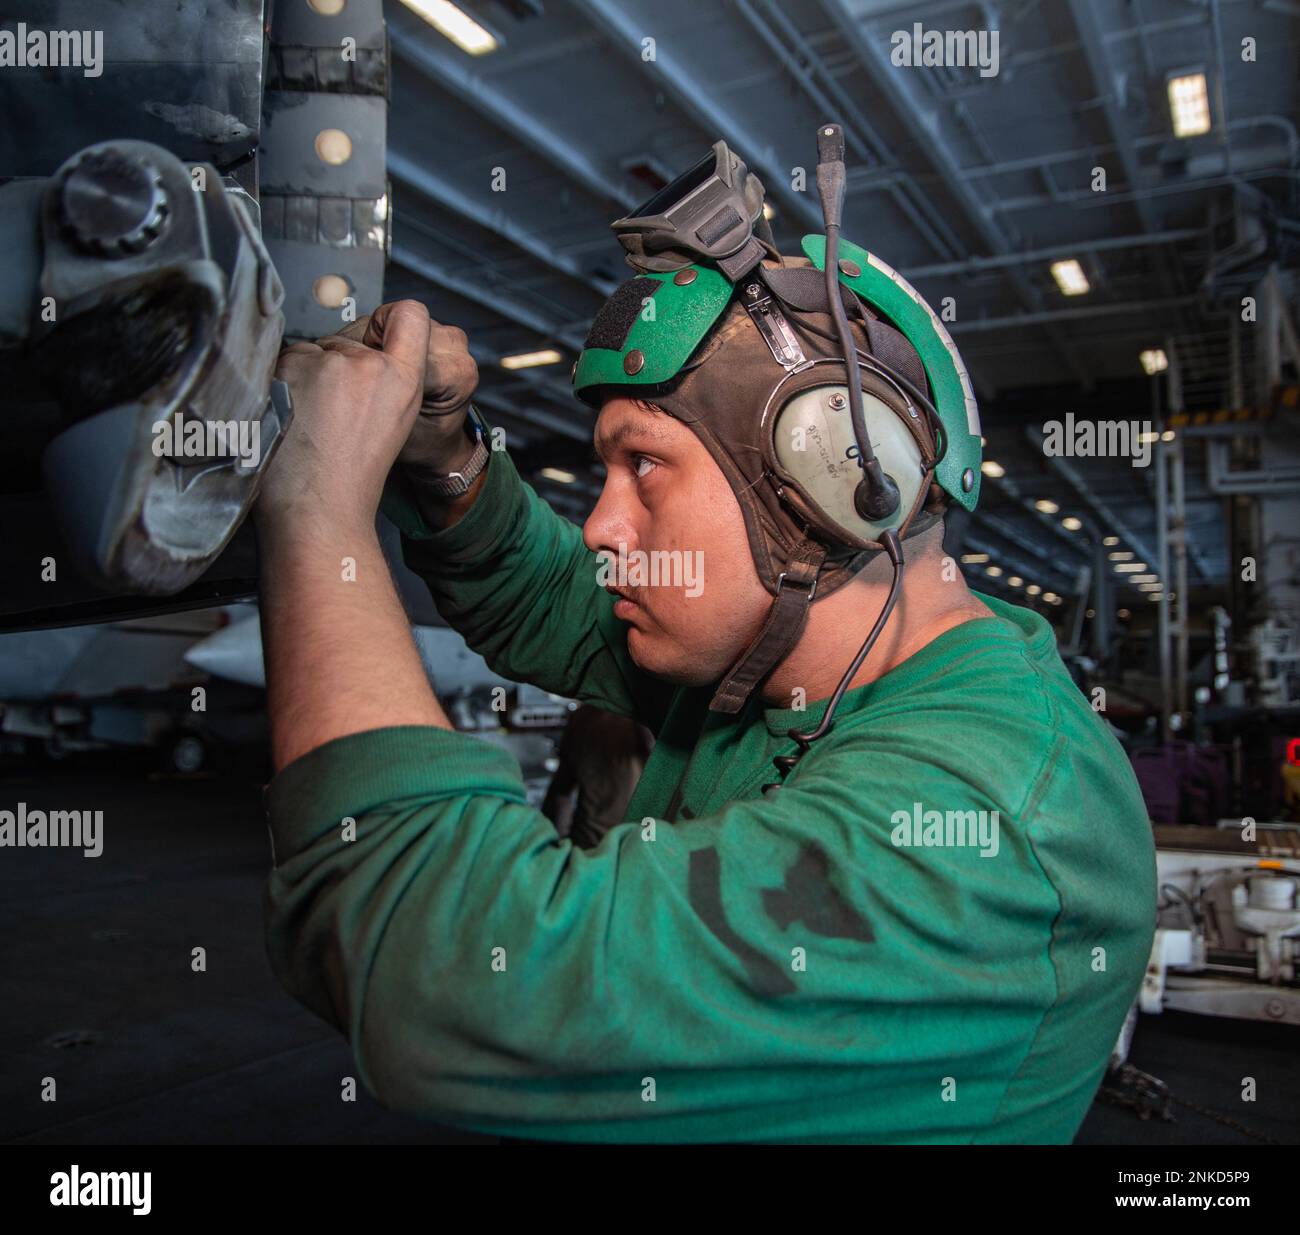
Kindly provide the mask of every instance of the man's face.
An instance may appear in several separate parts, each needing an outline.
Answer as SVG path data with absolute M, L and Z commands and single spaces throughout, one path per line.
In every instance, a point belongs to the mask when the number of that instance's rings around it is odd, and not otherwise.
M 617 397 L 604 402 L 595 430 L 595 446 L 608 471 L 600 499 L 584 526 L 584 542 L 592 551 L 609 555 L 602 583 L 620 595 L 614 614 L 628 624 L 628 649 L 634 661 L 645 670 L 680 685 L 702 685 L 718 680 L 758 630 L 771 603 L 753 565 L 740 506 L 716 463 L 693 432 L 671 416 L 637 407 L 629 398 Z

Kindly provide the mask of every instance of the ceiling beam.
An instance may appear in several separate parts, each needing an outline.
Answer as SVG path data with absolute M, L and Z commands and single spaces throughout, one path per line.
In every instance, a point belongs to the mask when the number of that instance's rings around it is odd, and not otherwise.
M 388 21 L 392 54 L 434 81 L 524 146 L 531 154 L 546 161 L 602 202 L 612 202 L 626 209 L 635 205 L 637 199 L 624 187 L 616 183 L 577 146 L 539 120 L 535 111 L 506 97 L 488 79 L 471 68 L 472 58 L 434 48 L 426 26 L 417 18 L 406 13 L 400 5 L 388 5 Z
M 861 17 L 850 10 L 845 0 L 820 0 L 821 5 L 896 119 L 930 163 L 962 214 L 992 255 L 1005 255 L 1012 249 L 986 202 L 982 201 L 961 173 L 962 161 L 945 131 L 948 127 L 935 99 L 924 93 L 890 63 L 887 39 L 867 38 Z M 1091 385 L 1091 377 L 1063 334 L 1051 325 L 1051 318 L 1038 317 L 1049 340 L 1081 386 Z M 1019 299 L 1035 316 L 1045 313 L 1045 303 L 1037 288 L 1015 267 L 1007 267 L 1007 276 Z
M 1004 267 L 1049 261 L 1076 255 L 1081 248 L 1093 252 L 1179 243 L 1183 241 L 1202 239 L 1205 234 L 1204 229 L 1187 228 L 1151 233 L 1110 237 L 988 257 L 975 257 L 952 262 L 902 268 L 900 272 L 910 281 L 939 276 L 972 274 Z
M 586 285 L 603 297 L 610 295 L 617 286 L 614 282 L 583 270 L 579 263 L 513 220 L 505 211 L 485 200 L 476 199 L 417 161 L 390 147 L 387 158 L 389 173 L 397 183 L 428 198 L 447 210 L 499 236 L 548 267 Z
M 863 163 L 848 175 L 846 208 L 855 192 L 885 191 L 900 212 L 937 253 L 955 255 L 963 250 L 959 240 L 926 195 L 920 193 L 912 180 L 901 173 L 894 153 L 863 112 L 786 15 L 772 0 L 734 0 L 735 7 L 754 33 L 782 63 L 792 79 L 821 111 L 820 122 L 834 118 L 843 124 L 846 141 Z
M 1126 185 L 1132 193 L 1132 204 L 1144 233 L 1154 233 L 1156 222 L 1149 199 L 1141 192 L 1137 155 L 1119 99 L 1123 86 L 1112 65 L 1094 0 L 1068 0 L 1071 19 L 1098 96 L 1109 133 L 1114 142 Z M 1167 296 L 1178 290 L 1168 262 L 1168 254 L 1156 249 L 1153 259 L 1162 290 Z
M 1144 314 L 1178 306 L 1197 303 L 1196 296 L 1183 296 L 1157 300 L 1130 302 L 1117 301 L 1109 303 L 1007 315 L 1000 317 L 961 319 L 948 324 L 949 332 L 954 335 L 1006 329 L 1019 329 L 1036 324 L 1102 317 L 1128 313 Z
M 1126 185 L 1132 190 L 1140 189 L 1137 159 L 1117 98 L 1121 88 L 1116 79 L 1105 44 L 1104 36 L 1095 9 L 1095 0 L 1067 0 L 1072 21 L 1110 134 L 1114 141 Z M 1148 203 L 1142 199 L 1135 199 L 1134 205 L 1144 232 L 1153 232 L 1154 226 Z
M 666 46 L 656 46 L 656 59 L 648 65 L 641 61 L 643 25 L 619 0 L 572 0 L 573 6 L 585 15 L 616 47 L 645 68 L 651 81 L 660 83 L 713 141 L 722 138 L 744 158 L 750 170 L 759 175 L 769 196 L 779 201 L 787 212 L 809 230 L 822 232 L 824 225 L 820 210 L 808 194 L 799 193 L 789 188 L 789 172 L 782 165 L 772 145 L 763 135 L 753 132 L 714 96 L 701 88 L 701 76 L 678 63 Z

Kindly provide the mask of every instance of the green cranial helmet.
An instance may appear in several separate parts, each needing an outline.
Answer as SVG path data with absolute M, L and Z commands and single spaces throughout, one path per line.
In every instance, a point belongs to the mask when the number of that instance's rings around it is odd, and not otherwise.
M 969 511 L 979 502 L 982 429 L 968 373 L 947 330 L 915 289 L 885 261 L 838 237 L 844 190 L 843 139 L 837 125 L 819 129 L 818 185 L 827 222 L 825 234 L 804 236 L 801 256 L 780 255 L 763 220 L 761 185 L 725 144 L 614 226 L 635 275 L 614 292 L 595 319 L 573 371 L 575 393 L 595 408 L 616 394 L 640 398 L 676 417 L 699 437 L 723 472 L 741 506 L 758 575 L 774 599 L 765 627 L 727 673 L 710 705 L 715 711 L 736 712 L 797 642 L 811 603 L 836 591 L 883 549 L 895 566 L 895 587 L 863 654 L 887 621 L 902 579 L 901 541 L 935 524 L 950 501 Z M 795 734 L 801 752 L 830 724 L 832 706 L 815 734 Z M 784 777 L 798 757 L 776 761 Z
M 594 408 L 622 387 L 624 393 L 653 400 L 651 389 L 673 382 L 692 359 L 736 294 L 735 285 L 710 264 L 694 263 L 669 272 L 642 272 L 619 287 L 598 314 L 572 372 L 575 393 Z M 975 510 L 980 492 L 981 430 L 978 406 L 968 373 L 954 342 L 935 312 L 907 280 L 881 259 L 849 241 L 840 240 L 839 281 L 858 298 L 866 310 L 901 334 L 919 358 L 947 446 L 935 469 L 934 480 L 952 500 L 968 511 Z M 804 237 L 800 247 L 818 271 L 824 268 L 825 236 L 813 234 Z

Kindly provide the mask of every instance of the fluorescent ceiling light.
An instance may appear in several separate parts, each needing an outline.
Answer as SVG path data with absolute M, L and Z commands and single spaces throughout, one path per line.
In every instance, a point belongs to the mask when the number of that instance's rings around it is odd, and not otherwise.
M 1042 513 L 1047 514 L 1054 514 L 1059 510 L 1059 506 L 1054 502 L 1049 499 L 1038 499 L 1034 504 L 1036 509 Z
M 1166 354 L 1162 349 L 1148 349 L 1141 352 L 1139 358 L 1146 375 L 1154 375 L 1167 369 L 1168 365 Z
M 401 0 L 405 5 L 463 50 L 472 55 L 479 55 L 495 50 L 498 45 L 497 38 L 449 0 Z
M 999 566 L 993 565 L 989 565 L 986 572 L 990 577 L 1000 577 L 1003 572 Z
M 1068 295 L 1077 295 L 1086 293 L 1090 290 L 1088 281 L 1079 262 L 1075 258 L 1051 263 L 1051 272 L 1063 294 Z
M 1040 586 L 1036 584 L 1030 584 L 1026 589 L 1027 595 L 1036 596 L 1041 594 L 1042 590 Z
M 1161 435 L 1161 440 L 1166 442 L 1173 441 L 1176 435 L 1174 430 L 1164 430 Z
M 989 555 L 985 553 L 970 553 L 961 555 L 961 562 L 964 564 L 976 564 L 987 563 L 989 560 Z
M 1140 443 L 1150 443 L 1159 440 L 1160 434 L 1154 431 L 1140 433 L 1138 439 Z
M 1009 577 L 1007 581 L 1010 586 L 1018 588 L 1023 586 L 1024 581 L 1021 577 L 1013 575 Z
M 1131 560 L 1134 556 L 1133 551 L 1113 551 L 1108 556 L 1111 561 L 1124 561 Z M 1110 538 L 1113 543 L 1117 543 L 1117 538 Z
M 1081 520 L 1074 516 L 1067 516 L 1062 521 L 1062 525 L 1068 530 L 1073 531 L 1077 531 L 1082 528 L 1082 524 Z
M 1133 584 L 1156 583 L 1160 580 L 1157 574 L 1148 574 L 1136 575 L 1131 576 L 1128 581 Z
M 513 370 L 544 365 L 559 363 L 563 358 L 560 352 L 554 349 L 541 350 L 502 357 L 499 363 L 506 369 Z
M 540 470 L 540 475 L 544 478 L 560 483 L 568 484 L 572 483 L 576 480 L 576 476 L 572 473 L 564 470 L 552 467 L 546 467 Z
M 1196 136 L 1207 132 L 1211 128 L 1207 85 L 1204 73 L 1198 72 L 1190 75 L 1172 77 L 1168 80 L 1167 89 L 1172 122 L 1175 136 L 1181 138 Z
M 1147 571 L 1147 564 L 1138 562 L 1125 562 L 1116 564 L 1114 568 L 1118 573 L 1141 573 Z
M 1005 475 L 1005 469 L 1001 464 L 993 460 L 984 460 L 981 465 L 981 474 L 997 480 Z
M 1053 592 L 1045 592 L 1043 595 L 1043 599 L 1047 602 L 1056 605 L 1061 604 L 1061 598 Z
M 1108 546 L 1112 546 L 1120 544 L 1119 537 L 1111 535 L 1113 536 L 1106 536 L 1103 540 L 1103 545 Z

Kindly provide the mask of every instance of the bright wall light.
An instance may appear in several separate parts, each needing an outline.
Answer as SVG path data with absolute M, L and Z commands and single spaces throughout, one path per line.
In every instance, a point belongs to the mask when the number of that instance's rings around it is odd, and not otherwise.
M 1047 514 L 1054 514 L 1059 510 L 1059 506 L 1053 501 L 1049 499 L 1040 499 L 1034 502 L 1035 508 L 1042 513 Z
M 1124 561 L 1131 560 L 1134 556 L 1133 551 L 1117 551 L 1110 552 L 1108 556 L 1111 561 Z
M 980 564 L 989 562 L 989 555 L 986 553 L 969 553 L 961 555 L 961 562 L 964 564 Z
M 981 465 L 981 470 L 982 474 L 994 479 L 999 479 L 1005 475 L 1005 469 L 1001 464 L 993 460 L 984 460 Z
M 552 467 L 546 467 L 540 470 L 540 477 L 560 483 L 569 484 L 575 482 L 576 476 L 571 472 L 565 470 Z
M 493 51 L 498 47 L 498 41 L 492 34 L 449 0 L 401 0 L 405 5 L 463 50 L 472 55 L 479 55 Z
M 992 565 L 987 567 L 986 573 L 991 577 L 997 578 L 1003 574 L 1002 568 L 996 565 Z
M 1203 134 L 1211 128 L 1207 85 L 1204 73 L 1198 72 L 1190 75 L 1170 77 L 1167 84 L 1168 98 L 1175 137 L 1184 138 Z
M 769 202 L 764 202 L 762 210 L 763 212 L 763 217 L 770 222 L 775 216 L 776 212 L 773 206 Z
M 1138 562 L 1117 563 L 1114 568 L 1118 573 L 1127 573 L 1132 574 L 1145 572 L 1147 569 L 1147 564 Z
M 1083 526 L 1081 520 L 1074 516 L 1067 516 L 1061 521 L 1064 528 L 1070 531 L 1079 531 Z
M 1133 584 L 1154 583 L 1159 581 L 1158 575 L 1147 573 L 1148 574 L 1134 575 L 1130 576 L 1128 582 Z
M 1074 258 L 1051 263 L 1050 270 L 1062 293 L 1066 295 L 1077 295 L 1087 293 L 1091 288 L 1079 262 Z
M 1024 582 L 1022 577 L 1013 575 L 1008 578 L 1007 582 L 1012 587 L 1019 588 L 1023 586 Z
M 560 352 L 554 349 L 541 350 L 502 357 L 499 362 L 502 367 L 509 370 L 514 370 L 544 365 L 559 363 L 563 358 Z
M 1036 584 L 1029 584 L 1026 589 L 1027 594 L 1031 596 L 1037 596 L 1041 594 L 1042 590 L 1040 586 Z
M 1120 543 L 1119 537 L 1111 535 L 1103 538 L 1103 545 L 1108 546 L 1113 546 Z
M 1165 371 L 1168 366 L 1166 354 L 1162 349 L 1148 349 L 1141 352 L 1139 358 L 1145 373 L 1151 375 Z

